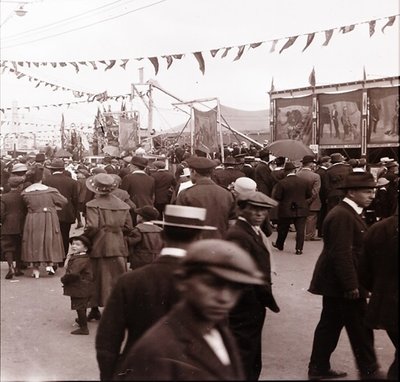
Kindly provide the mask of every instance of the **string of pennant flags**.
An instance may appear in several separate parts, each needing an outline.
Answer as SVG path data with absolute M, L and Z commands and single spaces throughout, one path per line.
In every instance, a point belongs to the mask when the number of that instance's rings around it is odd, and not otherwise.
M 312 32 L 278 39 L 255 42 L 237 46 L 223 47 L 208 51 L 214 59 L 217 55 L 219 51 L 223 52 L 220 58 L 225 58 L 232 49 L 237 49 L 237 53 L 233 60 L 234 61 L 240 60 L 246 49 L 255 49 L 266 43 L 271 43 L 270 53 L 278 51 L 278 44 L 283 41 L 287 40 L 279 50 L 279 54 L 294 45 L 297 40 L 300 36 L 307 36 L 307 40 L 302 52 L 304 52 L 313 42 L 316 34 L 321 33 L 325 33 L 325 40 L 322 46 L 328 46 L 336 29 L 340 33 L 344 34 L 354 31 L 357 26 L 363 24 L 369 24 L 369 37 L 373 36 L 376 30 L 377 25 L 377 21 L 386 20 L 386 23 L 381 27 L 381 32 L 384 33 L 385 29 L 393 25 L 396 19 L 400 14 L 390 16 L 361 22 L 325 30 Z M 64 61 L 60 62 L 52 61 L 20 61 L 0 60 L 0 67 L 4 67 L 8 62 L 12 66 L 15 72 L 20 72 L 18 67 L 38 67 L 45 66 L 54 68 L 72 66 L 77 74 L 83 66 L 97 70 L 102 67 L 106 71 L 119 66 L 125 70 L 127 63 L 131 60 L 140 61 L 146 59 L 150 61 L 153 66 L 155 71 L 155 75 L 157 75 L 162 59 L 166 61 L 168 70 L 175 60 L 180 60 L 186 55 L 183 53 L 177 54 L 149 57 L 131 58 L 91 61 Z M 191 53 L 198 62 L 200 71 L 205 74 L 205 64 L 204 55 L 205 51 L 200 51 Z
M 67 106 L 68 109 L 72 105 L 82 104 L 85 103 L 97 101 L 99 102 L 103 102 L 107 100 L 113 100 L 117 101 L 121 99 L 122 100 L 126 100 L 130 98 L 130 94 L 119 95 L 115 96 L 108 96 L 106 91 L 99 94 L 94 98 L 81 101 L 76 101 L 63 103 L 51 104 L 40 105 L 30 106 L 20 106 L 15 108 L 11 107 L 4 108 L 0 108 L 0 111 L 3 113 L 16 109 L 17 110 L 25 110 L 29 112 L 32 110 L 39 110 L 42 108 L 56 107 L 60 107 Z

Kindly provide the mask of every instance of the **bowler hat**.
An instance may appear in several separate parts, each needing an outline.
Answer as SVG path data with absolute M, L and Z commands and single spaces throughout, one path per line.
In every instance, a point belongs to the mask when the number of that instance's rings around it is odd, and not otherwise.
M 216 167 L 216 162 L 210 159 L 203 157 L 197 157 L 193 156 L 189 158 L 188 157 L 187 161 L 189 168 L 192 168 L 196 170 L 208 170 L 212 169 Z
M 332 163 L 336 163 L 344 161 L 346 159 L 342 154 L 338 153 L 334 153 L 330 155 L 331 161 Z
M 91 169 L 91 174 L 95 175 L 98 174 L 103 173 L 107 173 L 107 172 L 104 168 L 100 167 L 95 167 Z
M 103 195 L 109 193 L 113 190 L 118 186 L 117 182 L 114 177 L 108 174 L 101 173 L 90 177 L 86 180 L 86 185 L 89 190 L 97 194 Z
M 152 206 L 148 205 L 145 205 L 145 206 L 141 208 L 135 209 L 135 213 L 141 216 L 146 220 L 148 221 L 157 219 L 159 217 L 159 213 L 157 209 Z
M 223 163 L 223 164 L 228 166 L 239 165 L 240 163 L 235 160 L 232 156 L 228 156 Z
M 278 202 L 277 201 L 258 191 L 251 191 L 239 195 L 237 199 L 239 205 L 243 202 L 245 202 L 252 205 L 267 208 L 272 208 L 277 206 Z
M 255 181 L 248 177 L 240 177 L 235 180 L 234 185 L 234 190 L 239 194 L 240 194 L 257 190 L 256 189 L 257 185 Z
M 304 165 L 310 163 L 316 163 L 315 157 L 311 155 L 306 155 L 306 157 L 305 155 L 301 161 L 303 164 Z
M 53 169 L 64 169 L 65 165 L 63 159 L 57 158 L 55 159 L 53 159 L 51 163 L 48 167 L 48 168 Z
M 12 173 L 22 172 L 26 172 L 28 171 L 28 167 L 26 165 L 21 163 L 16 163 L 18 164 L 13 165 L 11 172 Z
M 157 160 L 159 161 L 154 161 L 153 164 L 154 167 L 158 169 L 164 169 L 166 167 L 166 163 L 163 161 L 161 161 Z
M 92 244 L 90 239 L 86 236 L 84 235 L 81 235 L 77 236 L 73 236 L 69 238 L 69 242 L 71 245 L 74 240 L 80 241 L 88 248 L 86 249 L 90 249 Z
M 377 183 L 376 183 L 372 174 L 367 172 L 353 172 L 348 174 L 344 180 L 344 184 L 336 188 L 341 189 L 349 189 L 370 188 L 375 188 L 377 187 Z
M 259 158 L 262 159 L 267 158 L 269 159 L 270 152 L 269 151 L 267 148 L 263 148 L 263 149 L 259 151 Z
M 218 239 L 207 239 L 197 241 L 189 246 L 186 255 L 182 261 L 181 274 L 185 275 L 185 271 L 192 269 L 211 273 L 219 277 L 234 283 L 262 285 L 266 283 L 265 276 L 258 268 L 256 264 L 249 254 L 235 243 Z
M 196 229 L 205 230 L 216 230 L 217 228 L 213 226 L 207 226 L 204 224 L 205 222 L 207 210 L 204 208 L 176 205 L 166 205 L 164 212 L 164 220 L 162 221 L 155 220 L 153 223 L 166 226 L 172 226 L 176 227 Z
M 45 154 L 43 153 L 38 153 L 37 155 L 36 153 L 35 160 L 37 162 L 44 162 L 46 158 L 45 159 Z
M 284 167 L 284 171 L 287 172 L 291 171 L 296 169 L 296 167 L 294 163 L 290 161 L 289 161 L 285 163 Z
M 137 156 L 133 156 L 131 160 L 131 164 L 132 164 L 138 167 L 139 168 L 144 169 L 148 164 L 148 160 L 142 157 Z

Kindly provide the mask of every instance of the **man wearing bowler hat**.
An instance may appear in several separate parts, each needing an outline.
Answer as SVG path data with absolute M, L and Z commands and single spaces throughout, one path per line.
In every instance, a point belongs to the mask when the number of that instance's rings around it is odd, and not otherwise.
M 309 212 L 306 218 L 305 231 L 305 241 L 319 241 L 320 239 L 316 237 L 317 218 L 321 205 L 319 194 L 321 186 L 321 179 L 319 175 L 314 172 L 316 165 L 316 161 L 314 156 L 310 155 L 305 155 L 302 160 L 302 166 L 296 175 L 301 178 L 306 180 L 310 186 L 312 195 L 310 199 L 308 199 L 309 207 Z
M 191 171 L 191 180 L 195 185 L 180 192 L 176 201 L 176 205 L 181 205 L 205 208 L 207 211 L 206 224 L 217 227 L 217 231 L 207 233 L 204 238 L 221 238 L 228 229 L 230 219 L 234 219 L 235 215 L 235 205 L 234 198 L 231 192 L 217 185 L 211 178 L 212 172 L 216 165 L 216 162 L 210 159 L 201 157 L 192 157 L 186 160 Z
M 63 196 L 67 198 L 68 203 L 64 205 L 62 209 L 57 212 L 59 219 L 65 254 L 66 258 L 69 247 L 69 236 L 71 225 L 75 222 L 78 210 L 79 197 L 78 192 L 78 182 L 70 177 L 65 175 L 64 174 L 65 165 L 63 160 L 59 158 L 53 159 L 49 167 L 52 174 L 44 179 L 43 184 L 57 189 Z M 61 267 L 64 264 L 60 264 Z
M 127 273 L 120 277 L 110 296 L 104 309 L 97 333 L 96 340 L 96 350 L 101 380 L 110 380 L 119 370 L 121 363 L 135 342 L 178 301 L 179 295 L 176 288 L 173 274 L 186 254 L 187 247 L 193 242 L 199 239 L 203 232 L 215 230 L 217 228 L 205 225 L 207 211 L 203 208 L 172 205 L 167 205 L 164 212 L 164 221 L 152 221 L 152 223 L 163 227 L 162 237 L 164 241 L 164 246 L 159 255 L 152 263 Z M 127 340 L 123 349 L 120 348 L 124 342 L 125 331 L 127 331 Z
M 331 160 L 330 156 L 322 156 L 318 162 L 318 167 L 315 172 L 320 176 L 321 180 L 321 185 L 319 195 L 321 203 L 321 207 L 318 214 L 317 221 L 317 233 L 318 237 L 322 237 L 322 224 L 325 217 L 327 213 L 327 197 L 328 187 L 327 170 L 331 164 Z
M 261 347 L 262 331 L 266 314 L 266 306 L 275 313 L 280 311 L 272 293 L 271 270 L 271 258 L 272 252 L 270 243 L 260 227 L 266 218 L 269 209 L 278 205 L 276 201 L 260 192 L 251 191 L 237 196 L 238 220 L 227 232 L 225 238 L 236 243 L 249 253 L 266 279 L 266 285 L 250 285 L 245 291 L 235 307 L 230 313 L 229 324 L 238 344 L 247 380 L 258 380 L 262 367 L 262 351 Z
M 365 320 L 367 291 L 359 284 L 359 272 L 358 265 L 367 226 L 362 217 L 363 209 L 369 206 L 374 197 L 376 184 L 371 173 L 351 173 L 345 178 L 341 188 L 345 194 L 343 200 L 336 206 L 329 211 L 323 224 L 323 236 L 324 246 L 315 266 L 309 290 L 313 294 L 322 295 L 322 310 L 320 320 L 315 330 L 313 345 L 308 371 L 310 379 L 340 378 L 346 376 L 346 372 L 336 371 L 331 368 L 330 359 L 337 345 L 342 329 L 346 328 L 359 373 L 360 379 L 380 379 L 381 377 L 374 348 L 373 331 L 366 326 Z
M 239 168 L 240 163 L 235 160 L 232 156 L 228 156 L 223 163 L 224 169 L 214 174 L 213 178 L 214 182 L 223 187 L 227 189 L 229 185 L 230 185 L 238 178 L 246 176 Z
M 181 295 L 181 301 L 174 306 L 170 312 L 149 329 L 130 351 L 123 365 L 118 380 L 168 380 L 172 381 L 195 380 L 245 380 L 240 358 L 235 341 L 226 323 L 229 313 L 235 305 L 246 288 L 253 286 L 262 286 L 265 281 L 262 273 L 248 253 L 235 244 L 217 239 L 209 239 L 196 242 L 190 246 L 180 268 L 176 270 L 177 287 Z

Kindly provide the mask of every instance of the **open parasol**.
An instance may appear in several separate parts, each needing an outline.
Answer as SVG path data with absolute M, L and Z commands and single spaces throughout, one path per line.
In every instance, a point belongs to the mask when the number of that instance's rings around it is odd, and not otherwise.
M 301 141 L 294 140 L 290 139 L 285 139 L 281 140 L 278 140 L 271 143 L 268 146 L 269 151 L 275 156 L 280 156 L 288 158 L 293 161 L 300 160 L 306 155 L 310 155 L 314 156 L 315 155 L 313 151 Z

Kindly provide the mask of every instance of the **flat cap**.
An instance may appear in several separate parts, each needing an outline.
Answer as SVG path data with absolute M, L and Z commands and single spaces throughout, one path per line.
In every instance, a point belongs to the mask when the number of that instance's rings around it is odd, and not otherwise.
M 332 163 L 336 163 L 340 162 L 345 161 L 346 158 L 340 153 L 332 153 L 330 156 Z
M 210 159 L 203 157 L 195 157 L 193 156 L 189 158 L 188 157 L 187 161 L 189 168 L 191 168 L 197 170 L 205 170 L 212 169 L 216 167 L 216 162 Z
M 19 186 L 21 184 L 25 182 L 25 178 L 26 177 L 13 175 L 9 177 L 8 182 L 8 183 L 11 188 L 15 188 Z
M 264 275 L 258 268 L 251 256 L 243 249 L 233 242 L 217 239 L 207 239 L 198 241 L 188 247 L 186 256 L 182 259 L 182 266 L 183 270 L 194 267 L 202 271 L 209 272 L 217 276 L 234 283 L 264 285 L 265 281 Z
M 164 161 L 158 160 L 153 162 L 153 166 L 158 169 L 164 169 L 166 167 L 166 163 Z
M 246 202 L 249 204 L 261 207 L 268 208 L 272 208 L 277 206 L 278 202 L 277 201 L 258 191 L 251 191 L 239 195 L 237 199 L 238 202 Z

